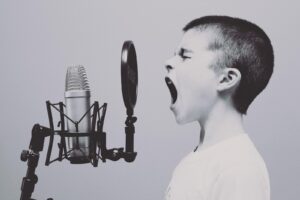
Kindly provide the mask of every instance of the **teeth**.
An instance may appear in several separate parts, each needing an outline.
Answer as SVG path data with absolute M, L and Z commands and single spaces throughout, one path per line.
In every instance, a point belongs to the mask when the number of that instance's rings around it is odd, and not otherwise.
M 177 98 L 177 91 L 175 86 L 170 78 L 166 77 L 165 80 L 171 94 L 172 100 L 172 104 L 174 104 L 176 102 Z

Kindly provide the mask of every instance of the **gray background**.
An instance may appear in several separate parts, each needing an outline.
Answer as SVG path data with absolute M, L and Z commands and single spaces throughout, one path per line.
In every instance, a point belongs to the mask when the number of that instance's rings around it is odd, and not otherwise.
M 104 128 L 108 133 L 108 147 L 124 146 L 124 137 L 123 124 L 126 116 L 121 94 L 120 73 L 120 52 L 123 41 L 130 39 L 134 41 L 137 49 L 139 68 L 139 96 L 135 112 L 139 119 L 136 125 L 136 149 L 139 153 L 135 163 L 129 164 L 123 161 L 100 163 L 98 168 L 94 168 L 90 165 L 70 165 L 67 161 L 54 163 L 47 168 L 44 164 L 47 144 L 41 155 L 40 164 L 37 170 L 39 180 L 33 196 L 38 199 L 45 199 L 49 197 L 59 200 L 72 199 L 76 200 L 85 199 L 94 200 L 98 199 L 113 200 L 125 199 L 132 200 L 147 200 L 162 199 L 174 168 L 181 158 L 197 145 L 199 134 L 199 128 L 197 123 L 180 126 L 176 124 L 173 115 L 169 109 L 170 96 L 164 81 L 165 72 L 164 63 L 173 53 L 182 36 L 181 28 L 192 19 L 205 15 L 212 14 L 236 16 L 255 22 L 265 30 L 273 42 L 275 53 L 275 71 L 268 87 L 253 103 L 245 120 L 246 129 L 264 158 L 268 167 L 271 179 L 272 200 L 297 200 L 299 195 L 300 162 L 299 129 L 299 54 L 300 50 L 299 39 L 300 32 L 299 23 L 300 16 L 297 1 L 262 1 L 258 0 L 246 1 L 165 1 L 82 1 L 76 0 L 26 1 L 0 0 L 0 63 L 1 69 L 0 88 L 1 92 L 0 115 L 1 130 L 0 151 L 0 199 L 14 200 L 19 198 L 21 179 L 25 175 L 27 165 L 19 160 L 20 152 L 28 147 L 32 127 L 35 122 L 48 126 L 45 101 L 59 102 L 63 100 L 65 75 L 67 66 L 81 64 L 85 66 L 92 91 L 92 99 L 110 103 Z

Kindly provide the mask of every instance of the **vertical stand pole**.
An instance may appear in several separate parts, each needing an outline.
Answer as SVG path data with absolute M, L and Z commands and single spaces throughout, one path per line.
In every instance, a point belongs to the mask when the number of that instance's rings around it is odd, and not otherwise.
M 134 124 L 137 120 L 137 117 L 131 116 L 133 115 L 128 115 L 128 116 L 125 122 L 126 126 L 125 128 L 126 138 L 125 152 L 126 156 L 124 157 L 125 161 L 129 162 L 133 162 L 134 161 L 137 154 L 138 153 L 134 152 L 134 139 L 135 129 Z
M 31 139 L 29 147 L 30 150 L 23 150 L 21 154 L 21 160 L 25 162 L 26 160 L 28 166 L 26 175 L 23 179 L 21 187 L 21 195 L 20 200 L 32 200 L 31 196 L 34 190 L 35 184 L 37 183 L 38 179 L 37 175 L 35 174 L 35 170 L 38 165 L 39 157 L 39 152 L 43 150 L 44 143 L 45 137 L 49 136 L 52 132 L 50 128 L 43 127 L 38 124 L 36 124 L 33 126 Z
M 32 152 L 27 151 L 23 151 L 21 155 L 21 160 L 24 161 L 25 161 L 28 159 L 27 165 L 28 163 L 28 167 L 26 175 L 23 179 L 21 189 L 21 196 L 20 200 L 30 200 L 31 198 L 31 196 L 34 190 L 35 184 L 37 183 L 38 179 L 37 175 L 35 174 L 35 170 L 38 164 L 39 156 L 39 154 L 40 153 L 31 151 Z

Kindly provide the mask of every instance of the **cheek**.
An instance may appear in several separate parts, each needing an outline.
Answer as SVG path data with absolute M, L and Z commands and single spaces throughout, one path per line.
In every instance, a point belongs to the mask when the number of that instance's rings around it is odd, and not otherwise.
M 195 72 L 196 73 L 190 73 L 186 74 L 182 73 L 182 76 L 179 77 L 178 81 L 181 94 L 183 98 L 186 98 L 192 100 L 203 100 L 207 99 L 208 100 L 216 95 L 216 88 L 217 84 L 215 75 L 211 72 L 203 71 L 203 74 L 199 73 Z
M 214 103 L 217 96 L 216 85 L 215 79 L 213 74 L 206 73 L 206 76 L 202 75 L 193 74 L 189 74 L 189 76 L 185 76 L 180 79 L 180 94 L 182 102 L 182 107 L 183 109 L 182 116 L 178 116 L 178 123 L 183 123 L 198 120 L 207 114 Z

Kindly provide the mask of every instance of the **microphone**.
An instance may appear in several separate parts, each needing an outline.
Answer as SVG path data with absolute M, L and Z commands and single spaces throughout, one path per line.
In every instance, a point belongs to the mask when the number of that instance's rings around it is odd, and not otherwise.
M 89 111 L 90 107 L 90 90 L 85 69 L 83 66 L 79 65 L 80 66 L 72 66 L 68 67 L 66 76 L 65 89 L 65 96 L 66 114 L 69 118 L 67 121 L 67 129 L 69 133 L 89 133 L 91 130 L 91 123 L 90 121 L 91 115 Z M 68 143 L 69 149 L 72 150 L 69 158 L 70 162 L 74 164 L 78 163 L 86 163 L 90 162 L 89 155 L 89 139 L 88 135 L 83 137 L 68 137 Z
M 65 87 L 65 105 L 63 102 L 53 103 L 47 100 L 46 104 L 49 122 L 49 127 L 42 126 L 37 123 L 33 126 L 29 148 L 29 150 L 22 151 L 21 156 L 22 161 L 27 161 L 27 172 L 25 177 L 23 177 L 21 188 L 21 200 L 27 200 L 32 199 L 31 196 L 38 178 L 35 172 L 39 159 L 39 152 L 43 151 L 45 138 L 49 137 L 49 142 L 45 165 L 47 166 L 56 161 L 69 160 L 72 164 L 91 163 L 94 167 L 98 166 L 99 159 L 104 163 L 108 159 L 112 161 L 116 161 L 122 158 L 127 162 L 133 162 L 138 154 L 134 149 L 134 140 L 135 128 L 134 123 L 138 120 L 134 113 L 134 109 L 137 98 L 138 74 L 135 48 L 132 41 L 125 41 L 122 48 L 121 57 L 121 73 L 122 91 L 127 117 L 125 123 L 125 129 L 126 139 L 125 148 L 107 148 L 106 139 L 107 136 L 103 129 L 107 106 L 105 102 L 101 107 L 96 100 L 91 106 L 90 99 L 91 94 L 85 68 L 81 65 L 68 67 L 66 76 Z M 58 157 L 51 159 L 51 154 L 55 135 L 60 136 L 60 141 L 58 145 L 59 150 Z M 58 130 L 55 129 L 52 110 L 59 112 Z M 67 138 L 68 146 L 66 143 Z

